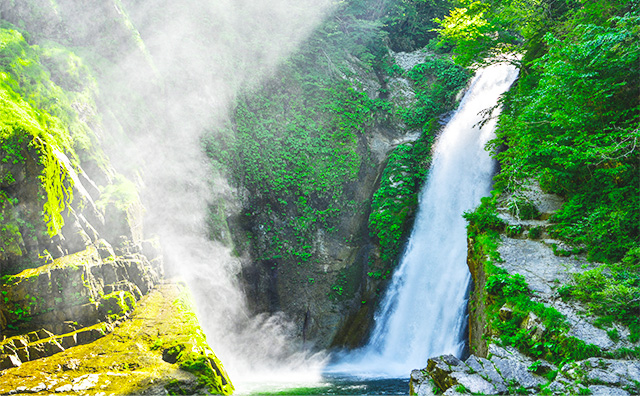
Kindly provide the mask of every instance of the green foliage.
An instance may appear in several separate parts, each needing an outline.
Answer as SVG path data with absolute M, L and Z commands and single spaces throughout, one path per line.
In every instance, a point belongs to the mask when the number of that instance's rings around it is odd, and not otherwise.
M 536 226 L 529 229 L 528 236 L 528 238 L 533 239 L 539 239 L 542 233 L 542 230 L 540 226 Z
M 547 307 L 542 303 L 531 300 L 529 289 L 523 277 L 518 274 L 512 275 L 501 269 L 492 265 L 487 265 L 486 268 L 488 276 L 485 288 L 487 295 L 487 314 L 492 328 L 504 345 L 513 345 L 528 355 L 558 363 L 569 360 L 581 360 L 595 356 L 602 356 L 602 352 L 598 347 L 567 335 L 568 325 L 563 315 L 553 308 Z M 533 337 L 520 325 L 531 311 L 541 319 L 546 330 L 541 337 Z M 514 310 L 511 319 L 502 321 L 498 313 L 501 307 L 506 304 Z
M 402 246 L 402 238 L 414 209 L 417 205 L 419 188 L 426 176 L 426 171 L 428 167 L 431 138 L 426 136 L 414 143 L 409 143 L 398 146 L 391 154 L 381 177 L 380 187 L 374 194 L 371 205 L 371 213 L 369 219 L 369 228 L 371 235 L 377 239 L 381 249 L 381 260 L 387 264 L 396 259 Z
M 530 295 L 525 279 L 522 275 L 518 274 L 511 275 L 503 272 L 494 275 L 488 278 L 485 287 L 485 289 L 489 295 L 500 295 L 506 297 L 511 297 L 522 294 L 526 295 Z
M 561 296 L 566 299 L 575 299 L 586 304 L 591 314 L 600 316 L 606 319 L 600 323 L 606 323 L 608 318 L 617 321 L 629 327 L 631 332 L 629 339 L 633 342 L 637 342 L 640 338 L 640 319 L 637 314 L 640 310 L 640 265 L 637 260 L 633 263 L 626 262 L 615 265 L 603 265 L 588 271 L 574 275 L 574 284 L 564 287 L 561 292 Z M 617 332 L 609 334 L 612 339 L 619 338 Z M 630 256 L 640 249 L 636 248 Z
M 423 63 L 418 64 L 407 73 L 408 77 L 414 81 L 414 89 L 416 93 L 416 105 L 406 109 L 400 109 L 400 114 L 404 122 L 411 127 L 423 128 L 434 118 L 454 108 L 455 104 L 455 99 L 460 90 L 464 87 L 470 76 L 468 71 L 450 61 L 449 59 L 432 56 L 428 56 Z
M 620 260 L 628 250 L 640 243 L 640 175 L 637 146 L 640 109 L 636 95 L 640 87 L 640 49 L 631 43 L 638 41 L 638 11 L 609 19 L 605 24 L 578 24 L 560 37 L 551 33 L 544 36 L 548 51 L 530 64 L 532 73 L 524 76 L 516 89 L 507 97 L 498 132 L 499 144 L 506 143 L 509 149 L 497 155 L 503 166 L 501 184 L 515 190 L 514 180 L 533 176 L 538 178 L 543 189 L 566 196 L 568 201 L 552 219 L 558 224 L 550 230 L 551 234 L 576 244 L 585 244 L 590 259 L 609 262 Z M 583 21 L 586 17 L 577 11 L 574 18 Z
M 500 232 L 504 230 L 506 225 L 504 221 L 498 217 L 496 208 L 495 199 L 497 195 L 497 191 L 494 191 L 492 197 L 483 197 L 481 200 L 481 204 L 475 210 L 466 212 L 462 215 L 469 222 L 467 229 L 470 236 L 473 237 L 479 234 L 489 231 L 495 231 Z
M 508 204 L 508 208 L 510 213 L 520 219 L 525 220 L 529 220 L 537 218 L 540 214 L 537 208 L 534 203 L 523 197 L 517 196 L 510 200 Z
M 180 295 L 173 303 L 177 308 L 184 323 L 184 333 L 189 335 L 183 342 L 177 339 L 169 344 L 162 344 L 156 340 L 157 349 L 163 348 L 163 355 L 171 355 L 181 369 L 188 371 L 197 377 L 199 385 L 205 388 L 208 393 L 229 395 L 233 393 L 234 387 L 228 380 L 227 374 L 223 371 L 221 363 L 209 348 L 206 342 L 206 336 L 201 328 L 195 312 L 194 302 L 187 288 L 182 287 Z M 178 388 L 171 387 L 167 388 L 179 393 Z
M 45 190 L 47 194 L 47 199 L 44 205 L 44 219 L 47 225 L 47 231 L 50 237 L 57 235 L 64 224 L 64 219 L 62 215 L 63 210 L 70 207 L 70 204 L 73 199 L 73 180 L 69 175 L 69 170 L 61 159 L 63 154 L 50 145 L 45 143 L 41 138 L 35 137 L 33 141 L 33 145 L 41 154 L 40 160 L 43 167 L 43 172 L 40 178 Z
M 354 89 L 347 81 L 333 82 L 318 80 L 308 87 L 309 81 L 290 72 L 258 92 L 248 93 L 240 99 L 235 114 L 235 124 L 230 126 L 236 136 L 227 140 L 214 138 L 206 141 L 206 149 L 212 158 L 222 164 L 231 164 L 231 178 L 254 193 L 254 197 L 265 197 L 256 200 L 261 212 L 271 216 L 275 213 L 289 214 L 282 218 L 282 224 L 264 224 L 259 228 L 269 236 L 270 244 L 261 254 L 264 258 L 285 257 L 304 262 L 309 258 L 310 238 L 318 227 L 331 231 L 335 228 L 340 211 L 349 208 L 356 209 L 358 204 L 346 198 L 344 192 L 349 183 L 357 179 L 363 160 L 357 152 L 358 137 L 364 127 L 371 124 L 377 112 L 386 112 L 364 93 Z
M 0 141 L 3 151 L 0 158 L 3 164 L 24 164 L 28 156 L 36 158 L 43 169 L 40 179 L 46 195 L 43 206 L 44 219 L 49 236 L 56 235 L 64 224 L 62 213 L 72 200 L 72 179 L 68 176 L 78 162 L 77 150 L 84 150 L 94 157 L 99 157 L 99 151 L 92 147 L 87 134 L 88 126 L 80 118 L 74 104 L 79 101 L 93 107 L 92 91 L 95 87 L 80 59 L 69 51 L 53 43 L 45 43 L 40 46 L 30 46 L 20 32 L 10 25 L 1 22 L 0 27 Z M 13 184 L 14 178 L 8 170 L 2 177 L 3 183 Z M 74 78 L 78 81 L 66 90 L 60 86 Z M 4 218 L 6 228 L 23 226 Z M 56 68 L 53 73 L 47 67 Z

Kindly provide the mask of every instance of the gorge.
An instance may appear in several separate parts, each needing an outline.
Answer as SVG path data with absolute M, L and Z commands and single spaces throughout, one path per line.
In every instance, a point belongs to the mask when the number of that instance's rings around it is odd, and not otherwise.
M 393 394 L 526 393 L 561 394 L 635 394 L 640 387 L 639 179 L 637 146 L 640 105 L 637 1 L 445 1 L 365 0 L 306 2 L 116 0 L 80 2 L 69 0 L 0 1 L 0 373 L 0 394 Z M 469 145 L 457 158 L 468 162 L 448 168 L 448 154 Z M 428 258 L 437 269 L 426 270 L 418 256 Z M 471 98 L 479 87 L 489 96 Z M 482 82 L 494 72 L 497 84 Z

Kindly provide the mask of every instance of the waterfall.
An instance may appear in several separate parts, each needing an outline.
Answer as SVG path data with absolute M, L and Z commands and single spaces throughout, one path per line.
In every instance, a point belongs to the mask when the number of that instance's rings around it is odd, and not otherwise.
M 472 209 L 479 204 L 480 198 L 489 194 L 495 165 L 484 146 L 492 138 L 495 127 L 495 117 L 481 126 L 483 110 L 496 106 L 499 96 L 508 89 L 517 76 L 517 69 L 510 64 L 497 64 L 478 71 L 455 113 L 436 142 L 432 165 L 420 195 L 419 207 L 415 223 L 400 263 L 394 274 L 375 318 L 375 325 L 368 344 L 361 349 L 350 352 L 328 370 L 371 377 L 406 378 L 412 369 L 424 367 L 429 357 L 447 353 L 460 356 L 465 345 L 466 302 L 470 276 L 466 263 L 466 223 L 462 216 L 463 212 Z

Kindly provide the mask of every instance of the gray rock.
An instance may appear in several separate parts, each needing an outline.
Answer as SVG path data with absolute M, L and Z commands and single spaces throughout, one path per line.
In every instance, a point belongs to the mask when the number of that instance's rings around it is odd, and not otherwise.
M 499 357 L 505 359 L 515 360 L 524 364 L 529 365 L 533 363 L 531 359 L 517 350 L 517 349 L 512 346 L 508 346 L 504 348 L 496 344 L 488 344 L 488 350 L 489 356 L 494 356 Z
M 513 315 L 513 309 L 509 306 L 506 304 L 500 308 L 499 313 L 499 318 L 503 321 L 507 321 L 511 319 Z
M 502 242 L 498 248 L 498 252 L 504 261 L 500 263 L 500 267 L 511 273 L 517 273 L 524 276 L 529 288 L 542 298 L 547 299 L 552 296 L 557 285 L 556 282 L 565 283 L 570 282 L 571 274 L 580 271 L 580 267 L 586 261 L 569 257 L 563 257 L 555 256 L 550 248 L 541 242 L 528 239 L 514 239 L 503 236 Z
M 498 372 L 492 362 L 488 360 L 483 358 L 479 358 L 474 355 L 472 355 L 467 359 L 466 363 L 470 369 L 476 372 L 483 378 L 492 384 L 496 389 L 497 393 L 505 393 L 508 389 L 502 377 Z
M 479 360 L 479 358 L 474 355 L 471 355 L 465 362 L 466 365 L 472 370 L 479 373 L 484 372 L 484 368 L 482 364 Z
M 426 381 L 422 382 L 414 387 L 410 392 L 411 395 L 424 396 L 434 396 L 437 394 L 433 391 L 434 387 L 434 385 L 428 380 L 424 380 Z
M 528 366 L 516 360 L 505 359 L 497 357 L 493 357 L 491 360 L 507 384 L 513 382 L 527 389 L 536 389 L 547 382 L 546 380 L 533 374 L 528 370 Z
M 624 385 L 638 383 L 640 383 L 640 361 L 634 360 L 635 361 L 623 360 L 606 360 L 607 366 L 607 371 L 621 378 Z
M 468 370 L 468 367 L 459 359 L 452 355 L 441 355 L 441 356 L 430 358 L 427 365 L 427 371 L 437 386 L 443 390 L 447 390 L 458 382 L 449 375 L 453 372 L 463 372 Z
M 591 391 L 591 396 L 628 396 L 631 394 L 623 389 L 601 385 L 592 385 L 587 388 Z
M 483 378 L 478 374 L 470 374 L 462 372 L 452 372 L 451 376 L 459 385 L 463 385 L 468 391 L 472 393 L 493 394 L 497 394 L 498 392 L 494 386 L 489 382 Z
M 421 370 L 412 370 L 411 373 L 410 380 L 411 382 L 420 383 L 426 380 L 426 374 Z
M 442 394 L 445 396 L 455 396 L 466 395 L 468 394 L 459 392 L 454 388 L 456 387 L 453 387 L 448 389 Z
M 521 328 L 529 332 L 529 333 L 534 340 L 539 339 L 546 331 L 546 327 L 542 323 L 539 317 L 533 312 L 529 312 L 521 324 Z
M 587 379 L 591 382 L 598 382 L 603 383 L 609 385 L 616 385 L 620 384 L 620 377 L 614 373 L 600 369 L 595 369 L 590 371 L 587 375 Z
M 545 388 L 554 393 L 565 393 L 567 390 L 566 384 L 562 382 L 558 381 L 553 381 Z

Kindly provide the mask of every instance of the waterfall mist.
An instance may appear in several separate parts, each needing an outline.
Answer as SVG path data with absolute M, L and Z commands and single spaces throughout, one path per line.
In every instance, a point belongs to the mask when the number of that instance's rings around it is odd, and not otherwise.
M 483 110 L 496 106 L 499 96 L 508 89 L 517 76 L 517 69 L 509 64 L 498 64 L 478 71 L 455 113 L 442 132 L 436 143 L 432 163 L 427 180 L 420 194 L 419 209 L 412 232 L 399 265 L 395 272 L 375 317 L 375 326 L 367 346 L 339 357 L 337 362 L 330 367 L 330 371 L 373 377 L 401 378 L 408 376 L 412 369 L 425 368 L 428 358 L 444 354 L 461 355 L 465 346 L 466 302 L 470 276 L 466 263 L 466 223 L 462 216 L 463 212 L 472 209 L 480 203 L 480 198 L 489 194 L 495 165 L 485 147 L 495 128 L 495 117 L 483 124 Z
M 223 178 L 216 174 L 202 150 L 201 137 L 205 129 L 214 130 L 225 121 L 238 93 L 269 75 L 286 56 L 304 39 L 329 11 L 329 1 L 297 0 L 272 0 L 268 2 L 253 0 L 182 1 L 178 0 L 115 0 L 101 4 L 77 5 L 62 0 L 62 6 L 75 7 L 72 14 L 77 16 L 75 29 L 83 28 L 85 37 L 99 37 L 107 59 L 100 59 L 100 102 L 106 111 L 103 121 L 108 154 L 117 169 L 144 185 L 142 198 L 146 209 L 145 234 L 159 234 L 168 274 L 180 275 L 188 284 L 196 300 L 198 315 L 212 348 L 222 361 L 237 389 L 242 390 L 242 381 L 276 380 L 295 369 L 298 382 L 317 379 L 324 356 L 307 353 L 291 336 L 290 324 L 281 316 L 250 316 L 237 278 L 241 263 L 226 246 L 209 240 L 205 222 L 211 199 L 229 199 L 228 205 L 234 205 L 232 190 Z M 113 33 L 113 19 L 99 14 L 114 14 L 113 7 L 121 19 L 118 35 Z

